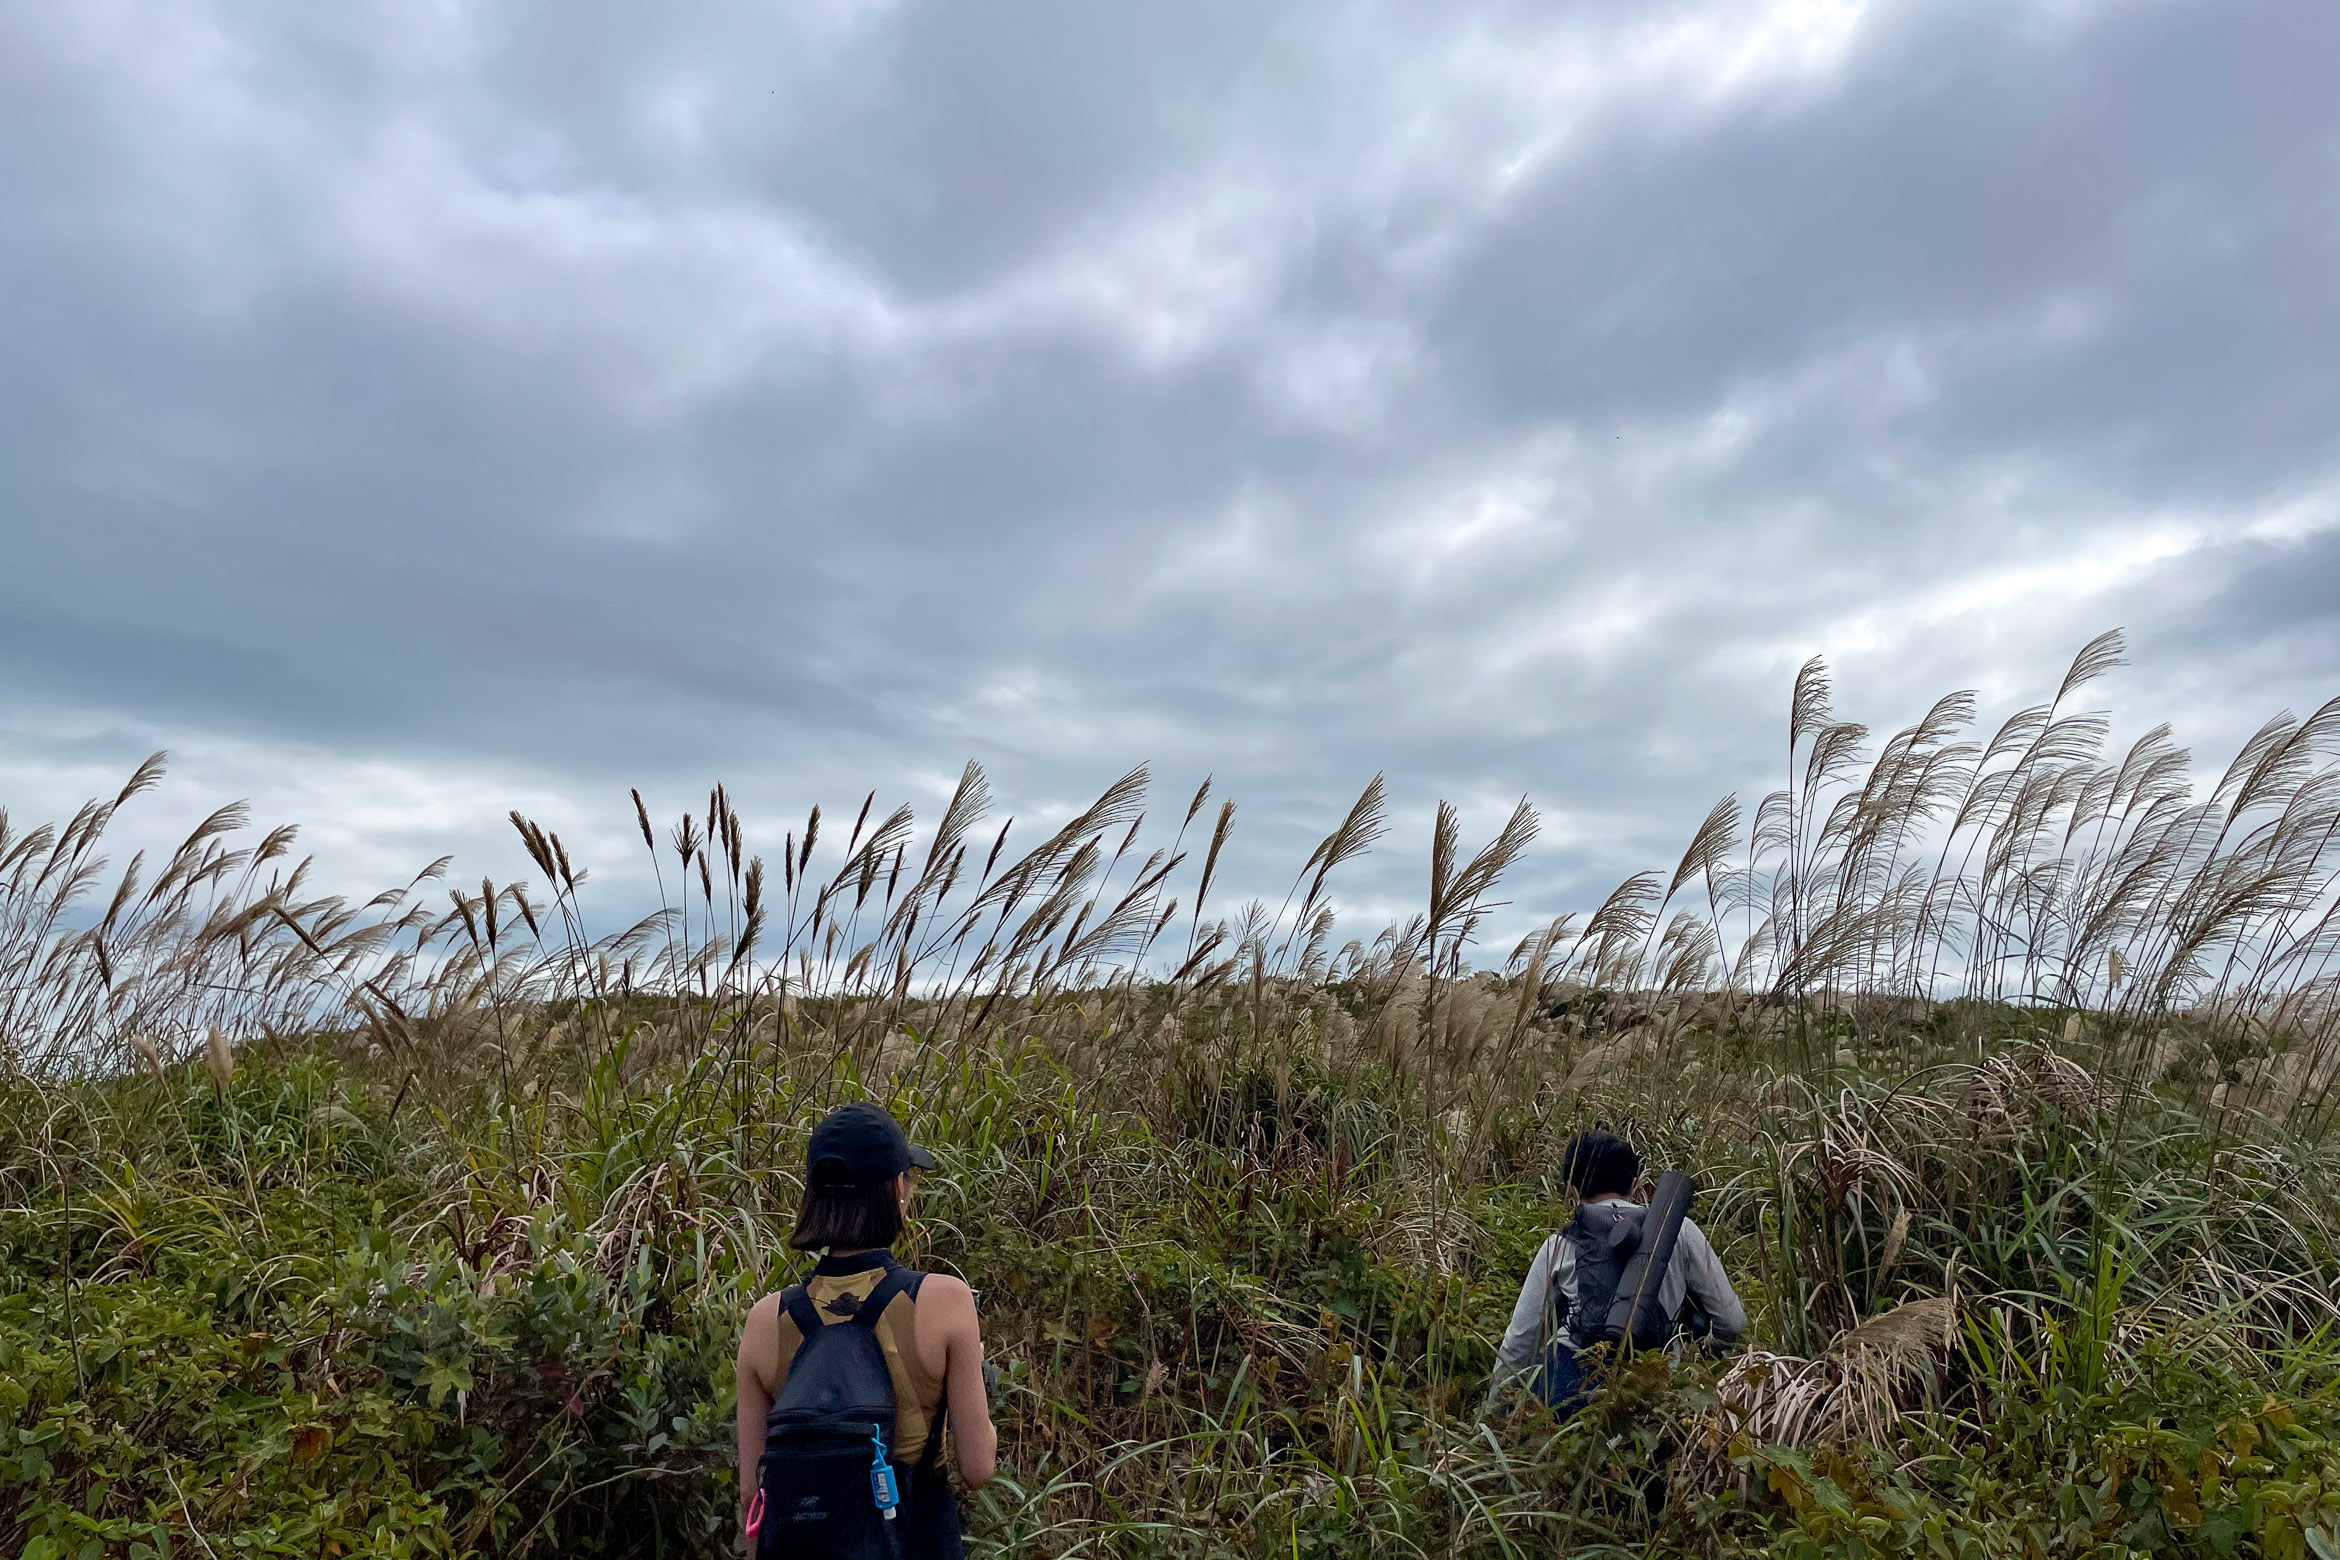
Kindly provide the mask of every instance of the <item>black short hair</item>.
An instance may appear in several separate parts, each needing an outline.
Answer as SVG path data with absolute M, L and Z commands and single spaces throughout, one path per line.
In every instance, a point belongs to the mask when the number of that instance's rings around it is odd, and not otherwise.
M 902 1209 L 894 1182 L 890 1179 L 870 1187 L 838 1189 L 809 1186 L 799 1209 L 796 1224 L 787 1241 L 796 1250 L 838 1249 L 846 1251 L 889 1248 L 899 1239 L 903 1229 Z
M 1562 1177 L 1584 1199 L 1629 1194 L 1641 1175 L 1640 1157 L 1628 1142 L 1608 1132 L 1588 1131 L 1573 1135 L 1562 1147 L 1560 1162 Z

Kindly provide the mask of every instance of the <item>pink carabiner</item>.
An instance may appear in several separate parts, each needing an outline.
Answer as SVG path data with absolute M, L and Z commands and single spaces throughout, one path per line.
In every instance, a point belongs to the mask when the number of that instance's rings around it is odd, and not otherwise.
M 745 1526 L 745 1533 L 752 1551 L 757 1540 L 764 1514 L 765 1500 L 763 1491 L 759 1488 L 753 1496 L 747 1511 Z

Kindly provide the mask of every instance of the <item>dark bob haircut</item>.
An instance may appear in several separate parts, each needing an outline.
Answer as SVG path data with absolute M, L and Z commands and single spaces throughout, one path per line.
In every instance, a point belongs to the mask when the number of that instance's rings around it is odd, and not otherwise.
M 1608 1132 L 1590 1131 L 1575 1134 L 1562 1147 L 1560 1165 L 1562 1176 L 1582 1200 L 1629 1195 L 1641 1174 L 1641 1162 L 1635 1150 L 1626 1141 Z
M 851 1188 L 808 1187 L 787 1244 L 797 1250 L 835 1249 L 841 1251 L 890 1248 L 903 1234 L 903 1217 L 894 1182 L 890 1179 L 871 1187 Z

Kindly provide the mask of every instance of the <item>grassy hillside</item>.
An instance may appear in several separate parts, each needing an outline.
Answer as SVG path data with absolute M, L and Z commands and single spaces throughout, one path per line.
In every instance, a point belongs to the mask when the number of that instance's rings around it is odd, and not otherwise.
M 722 793 L 666 831 L 638 817 L 669 899 L 648 922 L 601 930 L 562 842 L 516 816 L 537 880 L 448 892 L 432 876 L 362 907 L 311 895 L 280 834 L 242 848 L 227 812 L 160 866 L 101 872 L 99 841 L 138 783 L 58 829 L 0 829 L 0 1555 L 714 1555 L 734 1544 L 729 1362 L 745 1307 L 798 1270 L 781 1245 L 808 1125 L 841 1098 L 883 1099 L 939 1154 L 906 1255 L 975 1284 L 998 1359 L 1004 1475 L 969 1504 L 971 1549 L 1009 1555 L 2062 1554 L 2340 1555 L 2340 1188 L 2329 1133 L 2336 711 L 2274 723 L 2199 796 L 2163 732 L 2102 762 L 2103 720 L 2068 707 L 2112 649 L 2098 644 L 2048 703 L 1969 743 L 1958 698 L 1878 746 L 1830 714 L 1816 667 L 1796 689 L 1789 785 L 1747 813 L 1719 805 L 1680 862 L 1502 950 L 1478 941 L 1534 813 L 1472 852 L 1441 807 L 1422 916 L 1335 950 L 1333 874 L 1384 833 L 1378 781 L 1300 869 L 1284 904 L 1209 909 L 1234 814 L 1198 794 L 1159 849 L 1144 844 L 1140 776 L 1029 850 L 992 842 L 978 771 L 931 832 L 899 813 L 785 831 L 767 867 Z M 1623 1361 L 1588 1415 L 1477 1414 L 1493 1349 L 1529 1255 L 1569 1209 L 1548 1171 L 1566 1134 L 1599 1123 L 1705 1187 L 1696 1208 L 1755 1315 L 1750 1345 L 1716 1362 Z

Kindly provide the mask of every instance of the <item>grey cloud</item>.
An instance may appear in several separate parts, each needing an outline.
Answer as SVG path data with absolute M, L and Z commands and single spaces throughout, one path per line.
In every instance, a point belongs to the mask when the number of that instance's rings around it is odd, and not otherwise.
M 1887 24 L 1825 109 L 1778 117 L 1751 108 L 1741 124 L 1687 146 L 1623 145 L 1565 168 L 1466 268 L 1444 299 L 1450 353 L 1493 409 L 1564 409 L 1577 416 L 1699 405 L 1724 383 L 1879 333 L 1944 337 L 1945 369 L 1972 384 L 1919 413 L 1932 444 L 2050 449 L 2161 489 L 2235 496 L 2287 464 L 2327 460 L 2339 369 L 2340 320 L 2329 279 L 2340 262 L 2340 219 L 2333 198 L 2340 119 L 2314 78 L 2340 47 L 2340 21 L 2321 6 L 2268 7 L 2244 25 L 2213 7 L 2119 10 L 2071 47 L 2042 53 L 1954 8 Z
M 12 567 L 0 581 L 0 649 L 23 775 L 82 773 L 94 742 L 212 750 L 206 783 L 269 785 L 271 750 L 445 778 L 447 837 L 488 850 L 503 776 L 595 816 L 635 781 L 684 797 L 718 774 L 776 813 L 871 784 L 925 798 L 972 753 L 1028 814 L 1152 758 L 1177 801 L 1208 770 L 1246 804 L 1244 882 L 1264 890 L 1375 770 L 1391 772 L 1405 836 L 1349 884 L 1361 907 L 1407 900 L 1435 796 L 1463 797 L 1488 828 L 1522 790 L 1551 809 L 1552 837 L 1516 890 L 1521 913 L 1570 905 L 1673 849 L 1717 792 L 1765 785 L 1788 676 L 1815 649 L 1842 663 L 1848 708 L 1888 724 L 1952 685 L 2027 696 L 2096 628 L 2128 622 L 2140 664 L 2107 691 L 2139 721 L 2169 716 L 2205 750 L 2340 683 L 2331 538 L 2340 522 L 2340 120 L 2315 66 L 2340 51 L 2328 7 L 2161 5 L 2080 10 L 1687 4 L 1654 10 L 837 6 L 777 19 L 603 5 L 447 7 L 430 26 L 355 10 L 213 9 L 190 0 L 133 28 L 99 7 L 0 26 L 0 505 Z

